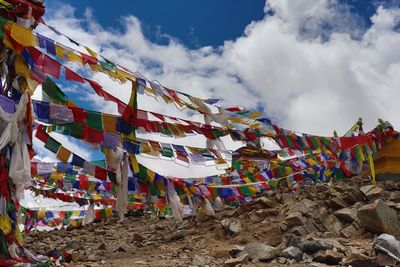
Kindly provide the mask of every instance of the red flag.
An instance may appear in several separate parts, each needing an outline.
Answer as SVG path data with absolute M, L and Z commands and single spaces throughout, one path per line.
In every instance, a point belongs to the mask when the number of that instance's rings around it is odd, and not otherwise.
M 95 177 L 101 180 L 106 180 L 107 178 L 107 170 L 100 167 L 96 166 L 95 171 Z
M 98 61 L 98 59 L 91 56 L 87 55 L 83 53 L 81 53 L 82 60 L 84 64 L 97 65 Z
M 75 81 L 80 83 L 84 83 L 84 80 L 80 75 L 66 67 L 64 67 L 66 78 L 66 80 Z
M 60 76 L 60 72 L 61 64 L 52 58 L 46 55 L 44 55 L 43 70 L 46 73 L 54 77 L 59 78 Z
M 36 138 L 37 138 L 43 142 L 46 143 L 49 136 L 43 131 L 43 126 L 41 125 L 39 125 L 36 131 L 36 135 L 35 133 Z

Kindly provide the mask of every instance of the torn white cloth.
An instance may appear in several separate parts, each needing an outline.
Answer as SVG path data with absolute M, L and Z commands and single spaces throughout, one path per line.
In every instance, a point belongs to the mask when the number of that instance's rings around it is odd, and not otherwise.
M 87 209 L 86 214 L 83 220 L 82 224 L 85 225 L 91 224 L 94 220 L 95 219 L 95 215 L 94 204 L 92 203 L 90 203 Z
M 25 140 L 27 132 L 24 120 L 26 113 L 26 109 L 28 102 L 28 94 L 26 91 L 21 97 L 15 113 L 11 114 L 6 112 L 0 107 L 0 131 L 3 130 L 0 139 L 0 151 L 8 144 L 13 144 L 12 152 L 12 156 L 10 164 L 9 175 L 16 187 L 16 194 L 18 199 L 22 199 L 24 195 L 23 192 L 24 188 L 31 184 L 31 175 L 30 158 L 26 144 L 28 140 Z

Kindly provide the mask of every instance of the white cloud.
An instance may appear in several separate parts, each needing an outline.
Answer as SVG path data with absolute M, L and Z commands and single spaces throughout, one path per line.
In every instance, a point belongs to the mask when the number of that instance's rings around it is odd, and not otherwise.
M 400 119 L 396 116 L 399 96 L 396 86 L 400 83 L 400 76 L 396 75 L 400 65 L 400 54 L 395 53 L 400 42 L 400 35 L 393 30 L 400 18 L 399 10 L 379 7 L 372 19 L 372 27 L 364 29 L 357 17 L 349 12 L 348 7 L 331 0 L 309 1 L 270 0 L 266 3 L 265 10 L 268 14 L 260 21 L 255 21 L 248 25 L 242 37 L 235 40 L 227 40 L 222 47 L 204 47 L 194 50 L 190 50 L 175 39 L 164 34 L 163 38 L 169 38 L 169 45 L 158 45 L 144 38 L 140 21 L 135 17 L 129 16 L 122 19 L 121 29 L 106 29 L 96 22 L 94 11 L 88 9 L 86 18 L 76 18 L 72 6 L 64 6 L 55 10 L 49 9 L 47 15 L 47 21 L 63 32 L 117 62 L 143 74 L 148 78 L 160 80 L 165 86 L 190 93 L 202 97 L 222 97 L 226 106 L 239 104 L 252 108 L 263 107 L 267 113 L 278 119 L 280 125 L 292 129 L 317 134 L 330 135 L 334 129 L 344 132 L 360 116 L 364 116 L 367 127 L 373 127 L 378 117 L 382 117 L 393 122 L 396 126 L 400 124 Z M 139 104 L 144 108 L 179 115 L 175 109 L 142 97 Z M 129 90 L 125 89 L 121 95 L 117 85 L 106 78 L 95 75 L 96 80 L 102 83 L 108 91 L 124 99 L 129 99 Z M 38 30 L 57 39 L 61 39 L 43 27 Z M 102 100 L 91 97 L 97 103 L 96 107 L 103 106 Z
M 76 18 L 73 7 L 67 5 L 47 11 L 47 22 L 66 34 L 83 43 L 110 59 L 135 71 L 139 71 L 148 78 L 160 81 L 165 86 L 201 97 L 224 98 L 223 106 L 242 105 L 253 109 L 261 107 L 284 127 L 313 134 L 332 135 L 334 128 L 343 134 L 362 115 L 367 129 L 375 126 L 379 117 L 389 120 L 399 129 L 400 124 L 399 109 L 400 55 L 397 51 L 400 44 L 400 34 L 394 30 L 400 21 L 400 10 L 379 7 L 371 19 L 372 24 L 368 29 L 347 7 L 332 0 L 268 0 L 265 7 L 265 17 L 248 25 L 242 36 L 234 40 L 227 40 L 221 47 L 202 47 L 192 51 L 172 37 L 161 33 L 163 37 L 168 39 L 168 45 L 160 45 L 153 43 L 144 37 L 140 21 L 132 15 L 121 19 L 120 29 L 105 28 L 96 21 L 94 11 L 87 10 L 85 18 Z M 112 93 L 125 101 L 129 98 L 129 86 L 122 86 L 97 73 L 94 78 Z M 140 97 L 139 106 L 146 109 L 178 116 L 183 115 L 172 106 L 157 102 L 147 97 Z M 88 98 L 96 104 L 89 106 L 111 111 L 116 109 L 114 104 L 104 104 L 101 98 L 90 94 Z M 41 26 L 38 31 L 63 42 L 68 42 Z M 85 98 L 88 92 L 85 88 L 82 92 Z

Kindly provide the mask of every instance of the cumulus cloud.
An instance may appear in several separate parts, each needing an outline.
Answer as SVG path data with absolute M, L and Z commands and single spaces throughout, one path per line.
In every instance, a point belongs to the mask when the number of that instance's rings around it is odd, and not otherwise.
M 66 5 L 56 9 L 49 9 L 46 16 L 49 24 L 56 25 L 59 30 L 115 61 L 135 71 L 139 71 L 148 78 L 160 81 L 163 85 L 201 97 L 215 97 L 224 99 L 223 106 L 240 104 L 253 109 L 262 109 L 284 127 L 295 130 L 315 134 L 330 135 L 334 129 L 344 132 L 362 115 L 368 128 L 373 127 L 380 116 L 388 120 L 396 126 L 400 125 L 400 120 L 397 114 L 400 94 L 397 88 L 400 82 L 400 76 L 396 74 L 400 66 L 400 54 L 396 52 L 400 42 L 400 35 L 396 30 L 400 16 L 399 9 L 378 7 L 371 20 L 372 24 L 368 27 L 344 5 L 332 0 L 302 0 L 293 2 L 288 0 L 268 0 L 265 6 L 265 17 L 248 25 L 242 36 L 234 40 L 227 40 L 221 47 L 201 47 L 192 51 L 172 37 L 161 33 L 168 41 L 167 46 L 153 43 L 144 37 L 140 21 L 134 16 L 122 17 L 120 29 L 107 29 L 96 21 L 95 12 L 88 10 L 84 18 L 75 17 L 73 6 Z M 129 99 L 129 87 L 123 88 L 97 73 L 94 78 L 103 84 L 108 91 L 125 100 Z M 142 108 L 175 115 L 181 114 L 173 108 L 142 96 L 140 103 Z M 101 100 L 86 89 L 83 93 L 89 95 L 97 107 L 105 107 Z M 62 39 L 44 27 L 38 30 L 65 43 Z M 108 106 L 107 111 L 116 110 L 114 106 Z
M 223 106 L 242 105 L 252 109 L 262 110 L 277 121 L 280 126 L 301 132 L 322 135 L 332 135 L 333 129 L 343 134 L 362 115 L 367 129 L 374 127 L 380 117 L 390 121 L 396 128 L 400 127 L 399 107 L 400 91 L 400 55 L 397 51 L 400 44 L 400 35 L 397 31 L 400 19 L 400 9 L 379 6 L 371 19 L 371 25 L 367 25 L 345 5 L 333 0 L 267 0 L 265 7 L 265 17 L 261 20 L 251 22 L 236 40 L 227 40 L 220 47 L 202 47 L 192 50 L 186 47 L 175 38 L 160 31 L 159 35 L 167 41 L 167 45 L 159 45 L 145 38 L 140 20 L 133 16 L 121 17 L 119 28 L 104 28 L 96 19 L 96 13 L 88 8 L 84 18 L 77 17 L 72 6 L 64 5 L 48 9 L 46 17 L 48 23 L 67 35 L 99 52 L 106 57 L 144 75 L 151 80 L 158 80 L 165 86 L 200 97 L 224 98 Z M 180 117 L 189 116 L 177 110 L 174 106 L 158 102 L 144 95 L 138 100 L 141 108 Z M 94 74 L 93 78 L 105 87 L 107 91 L 127 102 L 130 95 L 129 85 L 120 85 L 102 74 Z M 80 97 L 89 99 L 87 107 L 116 113 L 116 104 L 106 103 L 87 88 L 82 87 Z M 69 42 L 41 25 L 37 31 L 72 47 Z M 198 115 L 195 120 L 203 120 Z

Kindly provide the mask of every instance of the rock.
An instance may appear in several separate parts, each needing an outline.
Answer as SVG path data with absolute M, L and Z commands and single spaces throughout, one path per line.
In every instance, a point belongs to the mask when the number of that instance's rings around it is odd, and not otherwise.
M 301 242 L 298 247 L 304 252 L 308 254 L 313 254 L 319 251 L 332 250 L 334 246 L 326 242 L 319 240 L 315 240 L 311 241 L 307 240 L 302 242 Z
M 324 232 L 322 235 L 323 238 L 336 238 L 337 236 L 337 234 L 336 233 L 327 231 L 328 232 Z
M 321 223 L 323 223 L 329 215 L 328 211 L 327 210 L 324 206 L 321 206 L 314 210 L 314 211 L 304 215 L 305 216 L 310 217 L 308 218 L 313 218 L 316 222 Z
M 270 209 L 266 209 L 256 210 L 254 214 L 258 216 L 258 217 L 265 218 L 270 216 L 274 216 L 278 215 L 278 211 L 276 209 L 268 208 Z
M 345 266 L 358 267 L 374 267 L 378 266 L 377 263 L 377 259 L 375 258 L 355 258 L 357 259 L 352 259 L 348 261 L 346 261 Z
M 245 246 L 233 245 L 235 246 L 232 246 L 228 252 L 230 256 L 235 257 L 237 254 L 245 249 Z
M 385 233 L 390 234 L 395 236 L 395 238 L 400 238 L 400 222 L 397 216 L 397 212 L 393 209 L 389 207 L 386 203 L 379 199 L 372 203 L 364 206 L 359 209 L 357 214 L 360 221 L 360 225 L 365 228 L 365 229 L 374 233 Z
M 165 240 L 169 242 L 181 239 L 185 237 L 194 233 L 195 231 L 191 229 L 192 230 L 180 230 L 170 235 L 165 237 Z
M 305 214 L 311 212 L 317 208 L 318 206 L 318 204 L 310 199 L 304 198 L 302 199 L 291 207 L 289 212 L 295 212 L 297 211 L 303 213 L 301 214 Z
M 195 255 L 192 262 L 192 265 L 197 266 L 202 266 L 206 264 L 206 261 L 201 257 L 197 255 Z
M 309 255 L 305 253 L 303 253 L 303 255 L 302 262 L 309 263 L 311 263 L 313 260 L 312 256 Z
M 329 231 L 333 232 L 338 235 L 340 235 L 341 231 L 344 227 L 344 225 L 332 214 L 331 213 L 323 223 L 323 226 Z
M 252 242 L 245 245 L 245 249 L 237 255 L 240 256 L 238 257 L 245 255 L 243 254 L 248 254 L 250 260 L 257 260 L 264 261 L 272 259 L 276 257 L 279 253 L 278 249 L 274 247 L 270 246 L 261 243 L 253 242 Z
M 343 257 L 344 256 L 340 253 L 332 250 L 326 250 L 324 251 L 319 251 L 313 255 L 313 260 L 318 262 L 323 263 L 330 265 L 338 265 L 341 261 Z
M 273 208 L 275 205 L 275 203 L 266 197 L 260 197 L 255 200 L 255 203 L 264 205 L 267 208 Z
M 286 232 L 284 231 L 288 230 L 288 224 L 285 222 L 281 222 L 280 224 L 279 222 L 279 227 L 282 232 Z
M 375 187 L 369 191 L 368 192 L 366 195 L 369 201 L 370 200 L 374 200 L 380 197 L 381 197 L 384 192 L 384 189 L 383 189 L 379 187 Z
M 358 211 L 356 207 L 347 207 L 349 208 L 345 208 L 335 211 L 334 214 L 335 215 L 339 218 L 347 222 L 351 223 L 354 221 L 358 222 L 359 220 L 358 221 L 357 211 Z
M 302 236 L 307 235 L 309 233 L 305 227 L 301 226 L 298 226 L 291 228 L 291 233 L 295 234 L 293 235 Z
M 301 238 L 295 235 L 291 234 L 290 234 L 287 239 L 286 246 L 288 247 L 293 246 L 298 247 L 301 242 Z
M 184 220 L 178 227 L 177 229 L 180 230 L 187 228 L 189 225 L 190 227 L 190 222 L 188 220 Z
M 346 227 L 341 231 L 342 236 L 346 237 L 347 238 L 354 237 L 358 236 L 362 234 L 362 230 L 361 232 L 360 230 L 355 228 L 353 225 L 350 225 Z
M 286 258 L 290 259 L 294 259 L 294 260 L 298 261 L 302 260 L 303 254 L 303 252 L 298 248 L 293 246 L 289 246 L 291 247 L 288 247 L 282 251 L 281 255 Z
M 349 204 L 340 197 L 338 196 L 336 197 L 335 197 L 329 200 L 329 201 L 332 206 L 333 207 L 337 209 L 341 209 L 345 208 L 349 206 Z
M 285 218 L 286 223 L 287 223 L 292 226 L 301 226 L 305 224 L 306 220 L 302 215 L 300 212 L 294 212 L 290 214 Z
M 128 252 L 129 248 L 126 244 L 122 244 L 118 246 L 113 249 L 113 252 Z
M 134 233 L 132 239 L 133 242 L 142 242 L 145 238 L 141 235 L 137 233 Z
M 87 259 L 89 261 L 94 261 L 92 262 L 98 261 L 98 257 L 93 254 L 92 254 L 88 256 Z
M 362 191 L 359 188 L 355 187 L 351 187 L 343 193 L 343 198 L 347 203 L 351 204 L 355 204 L 355 203 L 364 201 L 364 195 Z
M 374 249 L 377 251 L 383 252 L 385 253 L 394 259 L 400 262 L 400 241 L 396 240 L 394 236 L 386 234 L 382 234 L 376 238 L 374 242 Z
M 236 234 L 240 233 L 242 229 L 241 226 L 241 222 L 239 220 L 227 219 L 223 219 L 221 222 L 222 226 L 227 230 L 234 234 Z
M 400 191 L 392 191 L 394 192 L 390 192 L 389 196 L 389 200 L 393 201 L 397 201 L 400 200 Z
M 400 210 L 400 203 L 390 202 L 386 202 L 387 205 L 391 208 L 397 211 L 398 213 Z
M 366 196 L 368 192 L 375 187 L 377 186 L 373 185 L 366 185 L 361 187 L 360 188 L 360 189 Z
M 393 258 L 388 255 L 384 253 L 379 253 L 377 254 L 377 258 L 376 260 L 377 266 L 383 266 L 387 267 L 396 266 L 396 262 Z
M 275 264 L 273 263 L 285 264 L 287 261 L 288 260 L 284 257 L 279 257 L 275 259 L 270 263 Z
M 104 242 L 103 242 L 99 245 L 98 249 L 101 250 L 105 250 L 106 248 L 106 246 Z
M 241 256 L 236 258 L 232 258 L 228 259 L 224 262 L 224 266 L 227 267 L 234 267 L 240 264 L 245 264 L 247 263 L 249 259 L 249 255 L 248 254 L 244 254 Z
M 83 248 L 84 246 L 82 241 L 78 240 L 79 241 L 74 240 L 72 241 L 67 243 L 67 247 L 70 249 L 78 250 Z
M 381 188 L 374 185 L 368 185 L 360 188 L 360 189 L 366 196 L 368 200 L 374 200 L 380 197 L 383 193 L 384 189 Z

